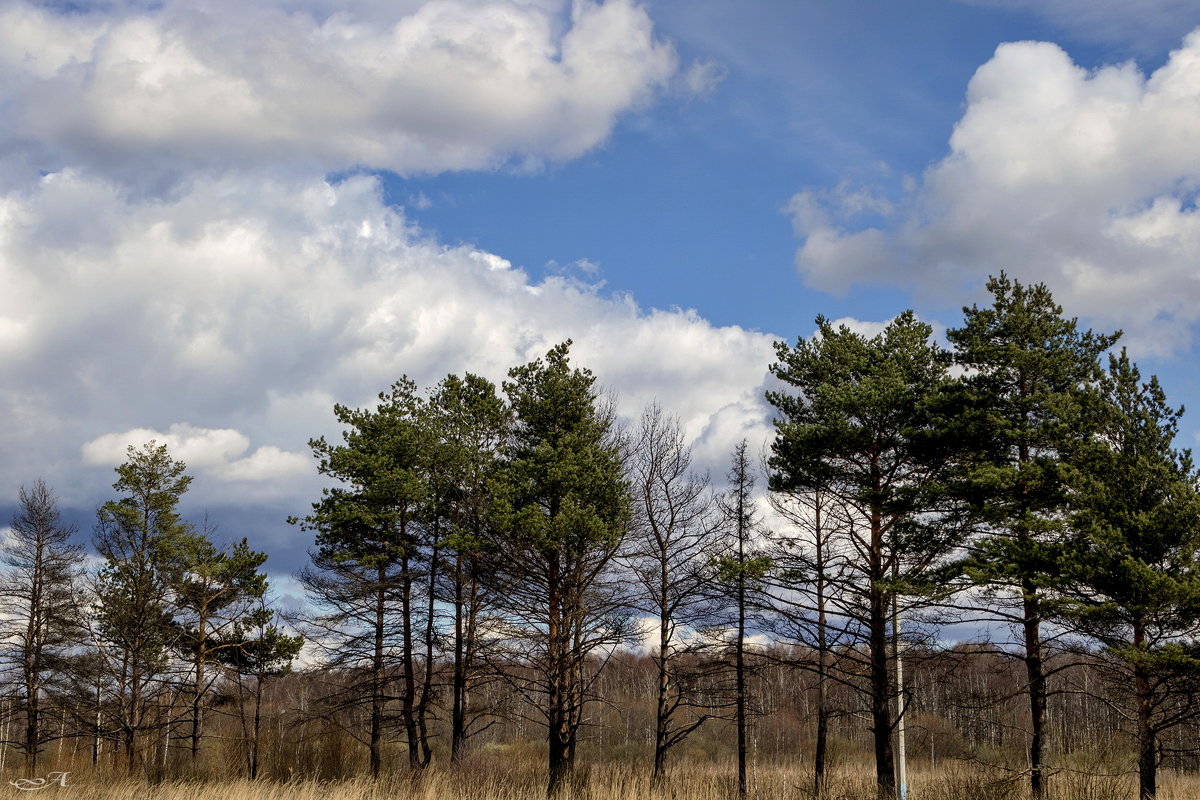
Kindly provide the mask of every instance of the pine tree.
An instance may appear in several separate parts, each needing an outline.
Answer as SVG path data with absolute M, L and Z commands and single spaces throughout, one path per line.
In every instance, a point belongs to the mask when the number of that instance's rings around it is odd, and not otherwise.
M 164 672 L 182 632 L 176 624 L 173 590 L 186 569 L 184 554 L 197 546 L 201 537 L 178 514 L 177 505 L 193 479 L 185 474 L 186 464 L 171 457 L 166 446 L 151 441 L 139 449 L 129 446 L 127 462 L 116 468 L 118 479 L 112 486 L 126 496 L 106 503 L 99 508 L 94 543 L 104 562 L 96 579 L 96 619 L 98 639 L 109 675 L 114 679 L 113 696 L 118 710 L 117 719 L 128 772 L 133 773 L 138 766 L 140 734 L 158 725 L 149 713 L 158 692 L 164 689 Z
M 973 584 L 984 587 L 998 602 L 992 609 L 1019 630 L 1030 709 L 1030 779 L 1033 796 L 1042 797 L 1045 783 L 1045 720 L 1048 695 L 1043 598 L 1057 579 L 1053 561 L 1063 534 L 1063 509 L 1066 501 L 1062 464 L 1063 452 L 1086 433 L 1079 403 L 1082 390 L 1100 374 L 1099 357 L 1118 337 L 1078 330 L 1076 320 L 1065 318 L 1044 284 L 1025 286 L 1002 273 L 986 284 L 994 299 L 991 308 L 964 308 L 964 326 L 947 332 L 957 363 L 966 369 L 976 418 L 969 439 L 979 452 L 965 468 L 959 490 L 973 502 L 979 518 L 990 534 L 976 541 L 976 553 L 965 565 Z
M 365 708 L 369 720 L 366 733 L 358 734 L 368 750 L 371 775 L 379 777 L 391 698 L 399 699 L 399 718 L 406 735 L 409 767 L 417 770 L 429 765 L 432 750 L 421 726 L 428 695 L 422 692 L 423 672 L 432 666 L 417 658 L 423 619 L 421 595 L 430 567 L 424 545 L 425 524 L 429 508 L 429 490 L 425 460 L 430 443 L 424 401 L 417 396 L 415 384 L 404 377 L 387 393 L 380 393 L 376 409 L 357 410 L 335 405 L 336 418 L 346 427 L 341 445 L 332 445 L 321 438 L 310 442 L 322 473 L 338 479 L 343 485 L 326 490 L 305 520 L 292 520 L 317 533 L 311 564 L 300 576 L 314 611 L 305 618 L 308 639 L 327 656 L 330 667 L 348 672 L 349 682 L 325 699 L 329 708 L 345 710 Z
M 1140 796 L 1145 800 L 1154 798 L 1162 737 L 1166 732 L 1200 716 L 1200 502 L 1196 474 L 1189 452 L 1173 449 L 1182 410 L 1169 407 L 1156 377 L 1145 383 L 1125 352 L 1110 358 L 1110 369 L 1101 383 L 1098 435 L 1081 442 L 1071 455 L 1072 477 L 1071 516 L 1074 532 L 1060 556 L 1066 622 L 1098 643 L 1107 657 L 1101 665 L 1120 696 L 1133 687 L 1128 717 L 1136 721 Z
M 719 502 L 728 554 L 716 560 L 717 580 L 726 593 L 733 629 L 731 651 L 734 682 L 734 718 L 736 734 L 737 786 L 739 797 L 746 798 L 749 792 L 748 769 L 748 732 L 750 705 L 749 679 L 752 669 L 747 660 L 747 639 L 760 582 L 770 565 L 766 557 L 759 553 L 760 524 L 754 504 L 755 479 L 748 455 L 748 442 L 744 439 L 734 448 L 727 477 L 728 489 Z
M 484 588 L 492 501 L 489 489 L 499 467 L 500 449 L 509 428 L 509 412 L 490 381 L 469 373 L 464 376 L 449 375 L 434 389 L 429 402 L 429 420 L 435 442 L 430 477 L 433 488 L 434 515 L 442 529 L 439 538 L 446 552 L 441 576 L 440 599 L 451 608 L 451 728 L 450 753 L 453 763 L 462 760 L 468 739 L 483 728 L 478 722 L 487 717 L 487 709 L 474 706 L 472 696 L 485 678 L 481 649 L 486 643 L 479 626 L 490 604 Z
M 504 386 L 515 419 L 505 450 L 506 460 L 497 483 L 495 552 L 490 579 L 513 648 L 506 673 L 508 680 L 544 713 L 547 726 L 549 795 L 567 789 L 574 770 L 576 749 L 592 685 L 599 674 L 603 655 L 628 636 L 625 594 L 613 580 L 614 560 L 627 533 L 630 515 L 629 488 L 622 474 L 622 458 L 611 415 L 599 402 L 591 372 L 570 367 L 568 341 L 549 350 L 545 358 L 512 369 Z
M 781 491 L 826 493 L 848 511 L 846 537 L 858 556 L 841 588 L 839 600 L 843 634 L 862 643 L 864 682 L 856 685 L 869 702 L 879 797 L 897 796 L 892 734 L 898 717 L 892 710 L 898 691 L 893 679 L 889 624 L 900 586 L 925 584 L 928 574 L 960 544 L 962 531 L 955 519 L 944 514 L 948 501 L 941 491 L 956 454 L 943 422 L 944 391 L 949 383 L 946 356 L 930 339 L 933 330 L 906 311 L 894 319 L 881 334 L 868 338 L 818 317 L 818 332 L 811 340 L 799 339 L 794 348 L 778 342 L 773 373 L 797 393 L 769 392 L 767 398 L 778 410 L 771 458 L 771 488 Z M 907 603 L 919 602 L 919 598 L 905 597 Z
M 213 669 L 223 651 L 240 647 L 237 630 L 242 618 L 266 590 L 266 577 L 258 571 L 266 560 L 266 554 L 251 550 L 245 538 L 231 547 L 218 547 L 210 539 L 212 531 L 206 527 L 204 535 L 189 539 L 179 556 L 183 569 L 174 587 L 174 600 L 180 633 L 176 646 L 180 653 L 191 662 L 191 712 L 190 749 L 193 762 L 198 759 L 204 729 L 205 699 L 218 675 Z

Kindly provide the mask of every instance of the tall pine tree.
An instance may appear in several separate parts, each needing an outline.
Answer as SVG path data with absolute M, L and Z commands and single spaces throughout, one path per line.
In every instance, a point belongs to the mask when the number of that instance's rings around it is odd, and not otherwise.
M 1100 374 L 1099 357 L 1118 337 L 1079 330 L 1075 319 L 1066 319 L 1044 284 L 1025 286 L 1002 273 L 986 284 L 993 299 L 992 306 L 964 308 L 964 326 L 947 331 L 956 363 L 965 368 L 974 424 L 968 438 L 977 450 L 960 477 L 959 489 L 970 499 L 987 534 L 975 542 L 976 550 L 965 566 L 970 579 L 997 600 L 992 610 L 1017 630 L 1030 710 L 1029 756 L 1031 791 L 1039 799 L 1045 789 L 1047 678 L 1044 595 L 1056 582 L 1055 557 L 1063 536 L 1065 496 L 1063 453 L 1083 434 L 1080 395 Z
M 104 561 L 96 580 L 96 618 L 98 641 L 112 684 L 112 696 L 118 710 L 116 720 L 128 772 L 135 772 L 141 755 L 138 744 L 143 733 L 159 724 L 150 713 L 157 694 L 166 688 L 164 681 L 171 654 L 182 633 L 175 620 L 174 590 L 187 568 L 186 553 L 197 548 L 202 538 L 177 512 L 178 503 L 192 481 L 183 462 L 171 457 L 166 446 L 152 441 L 140 448 L 128 447 L 126 462 L 116 468 L 118 479 L 113 486 L 125 496 L 101 505 L 93 543 Z
M 897 794 L 892 735 L 899 716 L 892 710 L 898 691 L 893 676 L 889 625 L 899 585 L 925 583 L 928 575 L 960 543 L 961 529 L 942 513 L 947 500 L 941 490 L 955 455 L 941 419 L 944 391 L 949 383 L 946 355 L 930 339 L 933 330 L 906 311 L 894 319 L 881 334 L 869 338 L 819 317 L 817 334 L 790 347 L 781 342 L 776 345 L 778 361 L 771 369 L 793 391 L 768 392 L 767 397 L 777 410 L 770 462 L 772 490 L 791 492 L 823 492 L 847 510 L 846 537 L 858 554 L 841 585 L 838 600 L 842 633 L 862 643 L 861 680 L 856 684 L 870 706 L 878 795 L 890 799 Z
M 514 647 L 506 665 L 508 680 L 543 711 L 547 725 L 548 793 L 552 796 L 569 787 L 585 710 L 606 653 L 628 636 L 625 592 L 614 580 L 615 558 L 629 529 L 631 493 L 622 473 L 622 453 L 610 413 L 599 400 L 592 372 L 570 366 L 568 341 L 551 349 L 545 357 L 511 370 L 504 386 L 515 419 L 506 447 L 506 461 L 497 482 L 493 569 L 489 576 Z
M 1106 657 L 1099 664 L 1109 677 L 1116 697 L 1130 697 L 1122 716 L 1135 721 L 1140 795 L 1145 800 L 1155 797 L 1161 740 L 1166 732 L 1200 716 L 1200 536 L 1200 495 L 1190 453 L 1173 449 L 1182 409 L 1171 409 L 1155 377 L 1144 383 L 1124 351 L 1110 359 L 1110 369 L 1101 383 L 1102 402 L 1096 436 L 1081 443 L 1072 457 L 1072 519 L 1074 533 L 1061 553 L 1065 622 L 1098 643 Z

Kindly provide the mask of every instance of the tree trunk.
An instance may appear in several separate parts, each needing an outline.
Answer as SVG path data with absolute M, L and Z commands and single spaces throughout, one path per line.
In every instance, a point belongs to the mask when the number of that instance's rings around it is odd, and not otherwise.
M 427 725 L 427 715 L 432 701 L 436 635 L 435 617 L 436 585 L 437 573 L 440 567 L 439 556 L 438 534 L 435 528 L 435 542 L 431 550 L 429 571 L 427 614 L 424 636 L 425 652 L 424 677 L 417 709 L 418 732 L 420 747 L 419 767 L 426 768 L 431 762 L 432 756 Z
M 465 629 L 465 604 L 464 575 L 462 567 L 463 556 L 456 553 L 454 572 L 454 634 L 455 638 L 452 673 L 451 748 L 450 756 L 451 762 L 456 764 L 460 762 L 464 754 L 465 734 L 466 675 L 464 633 Z
M 198 633 L 197 650 L 194 663 L 195 679 L 192 696 L 191 733 L 191 759 L 194 766 L 198 760 L 203 722 L 203 705 L 201 701 L 204 687 L 204 636 L 205 620 L 201 617 L 198 627 Z
M 405 556 L 401 561 L 401 599 L 403 662 L 403 694 L 401 706 L 401 713 L 406 735 L 409 766 L 412 771 L 420 769 L 419 737 L 415 712 L 416 696 L 416 688 L 412 590 L 413 578 L 409 559 Z
M 1044 757 L 1044 725 L 1047 702 L 1047 689 L 1040 635 L 1040 606 L 1037 590 L 1029 581 L 1025 581 L 1023 604 L 1023 629 L 1025 648 L 1024 662 L 1026 669 L 1030 709 L 1030 736 L 1029 753 L 1031 794 L 1037 800 L 1043 797 L 1045 792 Z
M 889 668 L 889 647 L 888 626 L 891 610 L 888 596 L 880 585 L 887 577 L 884 570 L 884 533 L 881 510 L 873 508 L 870 522 L 871 538 L 869 574 L 871 579 L 869 591 L 869 626 L 868 637 L 870 684 L 870 700 L 876 773 L 877 793 L 880 800 L 893 800 L 896 796 L 895 765 L 892 739 L 891 686 Z
M 814 777 L 813 794 L 818 800 L 824 796 L 826 781 L 826 769 L 829 715 L 827 678 L 829 649 L 828 645 L 825 574 L 826 570 L 821 498 L 819 494 L 814 509 L 814 537 L 816 564 L 817 639 L 818 659 L 817 712 L 814 754 Z
M 550 555 L 547 574 L 549 610 L 547 636 L 549 671 L 547 709 L 548 733 L 548 796 L 555 797 L 570 787 L 568 779 L 572 770 L 570 723 L 570 698 L 568 690 L 569 668 L 567 660 L 560 567 L 558 553 Z
M 378 584 L 376 588 L 373 651 L 372 655 L 370 727 L 369 734 L 369 767 L 372 779 L 378 780 L 381 768 L 382 721 L 383 715 L 383 688 L 381 684 L 384 665 L 384 646 L 386 599 L 386 568 L 380 565 L 377 572 Z
M 885 593 L 873 584 L 870 593 L 870 614 L 869 647 L 872 731 L 873 736 L 878 797 L 882 800 L 893 800 L 896 796 L 894 752 L 892 742 L 891 685 L 888 664 L 888 641 L 887 628 L 889 607 Z
M 1157 736 L 1153 723 L 1153 701 L 1150 678 L 1143 666 L 1134 666 L 1134 679 L 1137 707 L 1139 793 L 1141 800 L 1154 800 L 1157 789 Z M 1145 646 L 1145 627 L 1139 622 L 1135 622 L 1133 629 L 1133 643 L 1136 651 L 1143 651 Z
M 669 576 L 665 554 L 660 559 L 659 586 L 658 602 L 660 614 L 659 637 L 659 650 L 657 662 L 658 678 L 655 749 L 651 782 L 652 787 L 660 789 L 665 779 L 665 760 L 667 752 L 670 717 L 670 707 L 669 703 L 670 681 L 669 664 L 671 637 L 669 610 Z
M 40 691 L 35 683 L 27 687 L 27 707 L 25 719 L 25 758 L 30 774 L 36 774 L 37 762 L 39 747 L 39 697 Z
M 745 653 L 746 631 L 746 564 L 745 541 L 749 531 L 745 531 L 745 510 L 743 506 L 744 497 L 742 492 L 738 492 L 738 632 L 737 649 L 733 651 L 733 667 L 736 674 L 737 689 L 738 743 L 738 796 L 743 799 L 750 791 L 750 784 L 746 775 L 746 674 Z

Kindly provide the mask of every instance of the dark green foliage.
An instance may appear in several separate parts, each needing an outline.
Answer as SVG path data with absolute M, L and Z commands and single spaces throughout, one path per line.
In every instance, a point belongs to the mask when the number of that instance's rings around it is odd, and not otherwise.
M 959 565 L 971 584 L 981 587 L 993 598 L 992 611 L 1018 628 L 1027 673 L 1031 728 L 1030 753 L 1032 792 L 1040 797 L 1044 789 L 1044 722 L 1048 692 L 1042 624 L 1049 610 L 1043 605 L 1058 581 L 1056 562 L 1063 537 L 1065 492 L 1063 453 L 1088 436 L 1085 389 L 1099 376 L 1099 356 L 1118 338 L 1079 330 L 1075 319 L 1066 319 L 1045 285 L 1025 286 L 1003 274 L 988 281 L 993 306 L 966 308 L 964 327 L 948 331 L 957 363 L 968 370 L 963 389 L 971 414 L 959 429 L 969 447 L 955 488 L 971 505 L 977 520 L 986 527 L 988 534 L 974 541 L 974 554 Z
M 767 396 L 778 412 L 770 461 L 772 490 L 790 492 L 821 492 L 836 499 L 847 515 L 845 526 L 850 549 L 857 554 L 839 589 L 844 641 L 858 640 L 865 645 L 859 689 L 869 698 L 875 747 L 876 777 L 881 798 L 896 795 L 891 734 L 897 718 L 891 707 L 896 691 L 889 668 L 892 659 L 887 628 L 898 589 L 929 586 L 929 575 L 961 543 L 963 531 L 945 488 L 959 449 L 945 418 L 951 380 L 947 372 L 948 356 L 930 340 L 932 329 L 904 311 L 879 334 L 869 338 L 818 317 L 818 334 L 793 346 L 776 344 L 777 362 L 771 371 L 796 392 L 769 392 Z M 905 597 L 905 604 L 915 604 L 920 598 Z
M 613 436 L 611 415 L 599 407 L 592 374 L 587 370 L 572 369 L 568 362 L 569 342 L 551 349 L 545 358 L 511 370 L 504 386 L 515 420 L 507 451 L 499 513 L 510 539 L 516 539 L 533 551 L 549 557 L 574 550 L 611 549 L 625 532 L 629 517 L 629 497 L 620 457 Z
M 327 489 L 304 525 L 316 532 L 317 555 L 335 562 L 370 569 L 416 555 L 416 525 L 422 513 L 428 489 L 420 462 L 429 438 L 421 419 L 424 407 L 413 382 L 404 377 L 392 386 L 390 393 L 380 393 L 377 408 L 365 410 L 336 405 L 333 413 L 345 427 L 342 444 L 332 446 L 323 438 L 309 441 L 322 473 L 338 480 L 343 486 Z
M 1100 384 L 1095 436 L 1078 444 L 1072 455 L 1072 537 L 1060 556 L 1063 618 L 1070 626 L 1100 644 L 1107 656 L 1106 666 L 1115 685 L 1134 689 L 1126 714 L 1137 721 L 1141 797 L 1154 797 L 1161 735 L 1178 725 L 1200 715 L 1200 495 L 1190 453 L 1173 449 L 1182 410 L 1169 407 L 1156 377 L 1145 383 L 1125 352 L 1110 358 L 1110 367 Z
M 189 555 L 202 546 L 202 538 L 176 511 L 181 495 L 187 491 L 192 477 L 185 475 L 186 464 L 171 457 L 165 446 L 151 441 L 139 449 L 129 446 L 127 462 L 116 468 L 119 477 L 113 487 L 126 496 L 100 506 L 94 542 L 104 561 L 96 580 L 96 627 L 112 681 L 111 689 L 127 770 L 133 773 L 139 761 L 138 740 L 142 733 L 156 723 L 147 715 L 156 692 L 161 691 L 172 648 L 180 641 L 181 629 L 175 624 L 173 591 L 186 576 Z
M 508 676 L 544 711 L 548 728 L 549 793 L 553 794 L 567 787 L 591 686 L 599 672 L 590 657 L 617 644 L 627 636 L 626 601 L 611 575 L 615 557 L 630 524 L 630 494 L 623 473 L 621 452 L 610 412 L 599 403 L 592 373 L 569 365 L 569 342 L 556 346 L 542 359 L 511 370 L 504 386 L 513 414 L 513 428 L 505 448 L 506 460 L 494 486 L 495 555 L 491 582 L 509 626 L 514 665 L 524 665 L 529 671 Z
M 1079 330 L 1075 319 L 1066 319 L 1044 283 L 1026 287 L 1002 274 L 986 284 L 993 297 L 993 306 L 964 308 L 964 326 L 947 332 L 956 362 L 968 370 L 964 383 L 970 399 L 972 448 L 959 488 L 972 502 L 977 515 L 996 535 L 979 541 L 980 555 L 967 564 L 976 583 L 1021 581 L 1036 587 L 1053 580 L 1054 537 L 1061 533 L 1064 517 L 1056 513 L 1066 502 L 1062 453 L 1076 441 L 1087 436 L 1086 388 L 1100 376 L 1099 356 L 1118 338 Z
M 493 509 L 489 487 L 496 478 L 500 462 L 500 449 L 510 426 L 510 413 L 491 382 L 469 373 L 463 377 L 450 375 L 435 388 L 429 403 L 429 420 L 435 441 L 431 470 L 432 499 L 439 540 L 445 552 L 437 595 L 451 608 L 451 760 L 457 762 L 464 756 L 467 740 L 484 727 L 488 709 L 471 704 L 474 691 L 487 676 L 482 667 L 480 620 L 490 604 L 484 587 L 489 555 L 488 534 Z
M 427 422 L 427 408 L 410 379 L 401 378 L 388 393 L 381 393 L 376 409 L 356 410 L 338 404 L 333 411 L 345 426 L 342 445 L 331 445 L 322 438 L 310 442 L 321 473 L 337 479 L 342 485 L 325 490 L 302 526 L 317 533 L 312 567 L 303 571 L 300 576 L 314 610 L 305 620 L 310 639 L 329 656 L 331 665 L 347 671 L 349 680 L 324 698 L 327 714 L 366 709 L 369 720 L 367 732 L 352 732 L 368 747 L 372 777 L 377 777 L 382 767 L 382 746 L 393 716 L 387 706 L 394 697 L 400 701 L 399 720 L 404 729 L 411 768 L 427 766 L 432 754 L 422 723 L 430 700 L 420 673 L 431 668 L 428 660 L 418 665 L 417 652 L 420 630 L 431 630 L 418 594 L 432 570 L 425 548 L 431 515 L 429 475 L 426 467 L 433 440 Z

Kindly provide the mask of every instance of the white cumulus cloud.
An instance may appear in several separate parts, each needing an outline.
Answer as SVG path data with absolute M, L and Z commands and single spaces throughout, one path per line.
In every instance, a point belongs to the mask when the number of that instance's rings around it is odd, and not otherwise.
M 259 447 L 252 454 L 244 455 L 250 449 L 250 439 L 238 430 L 198 428 L 187 423 L 175 423 L 165 433 L 143 428 L 135 428 L 122 432 L 104 434 L 83 445 L 81 451 L 83 462 L 90 466 L 116 466 L 127 461 L 129 446 L 138 449 L 150 442 L 166 445 L 172 457 L 184 462 L 191 472 L 225 481 L 255 482 L 287 478 L 314 472 L 312 458 L 304 454 L 286 451 L 271 445 Z
M 840 291 L 858 282 L 890 282 L 948 296 L 1003 269 L 1028 281 L 1044 280 L 1069 309 L 1105 326 L 1126 328 L 1135 347 L 1165 352 L 1190 342 L 1191 327 L 1200 317 L 1200 221 L 1194 204 L 1200 184 L 1200 32 L 1195 32 L 1156 72 L 1145 76 L 1132 62 L 1086 71 L 1054 44 L 1025 42 L 1002 45 L 970 81 L 965 112 L 952 133 L 949 155 L 930 167 L 895 205 L 865 200 L 846 189 L 800 193 L 790 205 L 794 223 L 805 240 L 797 255 L 797 266 L 810 285 Z M 863 213 L 881 215 L 883 223 L 862 225 Z
M 0 480 L 11 487 L 39 473 L 51 480 L 75 463 L 107 467 L 122 462 L 127 445 L 158 439 L 205 477 L 193 489 L 227 501 L 233 496 L 206 478 L 283 487 L 302 510 L 315 492 L 315 474 L 306 441 L 316 435 L 336 435 L 333 402 L 363 406 L 404 373 L 429 386 L 449 372 L 472 370 L 499 382 L 510 367 L 540 356 L 558 341 L 575 339 L 574 357 L 620 395 L 622 411 L 632 416 L 653 398 L 681 417 L 695 438 L 721 433 L 712 455 L 722 461 L 741 428 L 765 430 L 760 389 L 772 356 L 770 336 L 733 326 L 717 327 L 690 311 L 642 309 L 628 296 L 606 297 L 595 287 L 558 275 L 536 283 L 502 258 L 470 246 L 449 247 L 427 236 L 386 203 L 374 178 L 267 180 L 250 176 L 195 180 L 171 201 L 139 199 L 112 182 L 69 171 L 43 177 L 34 187 L 0 196 L 0 330 L 20 330 L 20 347 L 0 350 L 0 367 L 10 379 L 0 389 L 0 413 L 20 423 L 0 428 L 0 453 L 39 453 L 40 465 L 25 458 L 2 459 Z M 105 485 L 109 476 L 93 468 L 94 483 Z
M 338 9 L 170 0 L 161 4 L 106 5 L 80 12 L 14 0 L 0 5 L 0 106 L 6 110 L 0 146 L 23 153 L 29 168 L 54 169 L 80 165 L 146 181 L 146 173 L 270 163 L 330 170 L 360 165 L 408 174 L 495 167 L 503 162 L 571 159 L 603 142 L 621 114 L 646 104 L 675 74 L 678 59 L 672 46 L 656 37 L 648 13 L 631 0 L 530 3 L 517 0 L 446 0 Z

